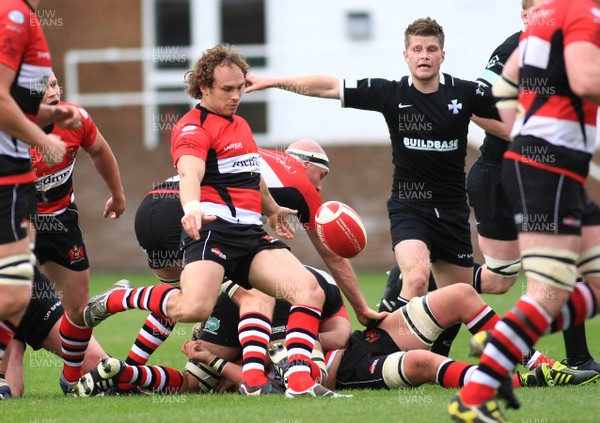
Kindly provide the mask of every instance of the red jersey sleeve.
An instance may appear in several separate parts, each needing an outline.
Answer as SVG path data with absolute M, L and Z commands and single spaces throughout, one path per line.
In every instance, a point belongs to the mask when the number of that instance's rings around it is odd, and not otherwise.
M 67 105 L 76 107 L 80 115 L 80 119 L 82 123 L 81 127 L 76 130 L 78 133 L 78 138 L 80 141 L 80 146 L 84 148 L 88 148 L 93 145 L 96 139 L 98 131 L 97 127 L 94 122 L 89 113 L 82 107 L 78 105 L 71 103 L 65 102 L 61 102 L 61 105 Z
M 180 157 L 184 155 L 191 155 L 199 158 L 206 162 L 209 149 L 211 145 L 211 139 L 210 135 L 205 129 L 198 125 L 194 124 L 188 124 L 184 123 L 181 125 L 176 125 L 173 131 L 171 139 L 171 152 L 175 168 Z
M 582 41 L 589 42 L 600 48 L 600 6 L 594 1 L 586 0 L 588 1 L 571 2 L 569 12 L 565 20 L 563 29 L 565 46 L 573 42 Z
M 29 42 L 30 32 L 30 19 L 35 19 L 35 15 L 30 16 L 30 10 L 24 2 L 15 2 L 11 1 L 7 2 L 0 2 L 0 62 L 13 70 L 18 71 L 23 59 L 24 52 Z

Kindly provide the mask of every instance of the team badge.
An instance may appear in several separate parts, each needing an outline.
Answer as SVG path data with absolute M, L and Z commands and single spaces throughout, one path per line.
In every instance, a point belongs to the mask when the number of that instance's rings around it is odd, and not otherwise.
M 85 251 L 83 246 L 81 245 L 73 245 L 73 246 L 69 251 L 68 253 L 71 264 L 75 263 L 75 262 L 83 260 L 85 257 Z
M 455 115 L 459 114 L 459 110 L 463 109 L 462 108 L 462 103 L 458 103 L 458 101 L 457 99 L 453 99 L 447 106 L 448 106 L 448 110 L 451 111 Z
M 217 334 L 216 333 L 220 326 L 220 320 L 212 316 L 206 321 L 204 328 L 204 330 L 213 334 Z

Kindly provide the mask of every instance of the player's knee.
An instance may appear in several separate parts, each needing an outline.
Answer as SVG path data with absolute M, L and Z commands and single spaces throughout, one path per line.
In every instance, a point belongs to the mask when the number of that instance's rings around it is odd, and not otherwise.
M 19 314 L 26 309 L 31 297 L 31 285 L 33 278 L 34 271 L 29 254 L 20 254 L 7 257 L 0 258 L 0 288 L 3 292 L 0 298 L 3 314 L 0 318 L 10 318 Z
M 201 303 L 195 302 L 185 301 L 181 295 L 178 301 L 175 301 L 168 305 L 167 309 L 168 311 L 168 317 L 173 320 L 178 322 L 189 323 L 204 322 L 209 318 L 214 308 L 205 301 Z
M 294 285 L 294 289 L 288 289 L 281 293 L 281 297 L 292 304 L 302 304 L 322 307 L 325 301 L 325 294 L 322 288 L 320 287 L 315 278 L 311 273 L 307 271 L 306 276 L 301 283 Z
M 404 297 L 411 298 L 415 296 L 419 296 L 427 294 L 429 283 L 429 275 L 419 271 L 413 271 L 403 276 L 403 281 L 402 292 Z

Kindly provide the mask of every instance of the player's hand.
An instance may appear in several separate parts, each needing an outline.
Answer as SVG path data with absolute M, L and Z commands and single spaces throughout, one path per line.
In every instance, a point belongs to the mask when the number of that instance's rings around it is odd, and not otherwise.
M 125 209 L 125 196 L 113 196 L 106 202 L 103 214 L 104 218 L 110 217 L 110 219 L 118 219 L 123 213 Z
M 183 207 L 185 213 L 181 220 L 182 226 L 187 234 L 192 238 L 196 240 L 200 240 L 200 231 L 203 223 L 214 221 L 218 218 L 213 215 L 205 215 L 198 201 L 188 201 Z
M 245 94 L 254 91 L 262 90 L 273 86 L 273 78 L 269 77 L 256 75 L 250 74 L 246 76 Z
M 77 107 L 72 105 L 60 105 L 58 106 L 54 106 L 55 112 L 55 123 L 60 127 L 66 129 L 73 130 L 79 128 L 82 124 L 80 115 L 79 111 Z
M 202 341 L 185 341 L 182 346 L 182 352 L 191 360 L 197 361 L 206 364 L 210 363 L 215 357 L 215 355 L 211 353 L 205 348 L 202 345 Z
M 292 239 L 295 234 L 295 230 L 290 220 L 289 216 L 297 215 L 297 210 L 293 210 L 288 208 L 282 207 L 278 207 L 275 212 L 268 216 L 267 221 L 269 225 L 275 232 L 279 237 L 286 239 Z
M 361 325 L 367 327 L 373 324 L 378 321 L 382 320 L 390 314 L 389 312 L 378 312 L 369 308 L 361 312 L 356 312 L 357 319 Z
M 59 136 L 52 134 L 46 134 L 46 142 L 43 146 L 38 146 L 37 149 L 43 160 L 47 163 L 49 167 L 53 167 L 60 163 L 66 153 L 66 144 Z

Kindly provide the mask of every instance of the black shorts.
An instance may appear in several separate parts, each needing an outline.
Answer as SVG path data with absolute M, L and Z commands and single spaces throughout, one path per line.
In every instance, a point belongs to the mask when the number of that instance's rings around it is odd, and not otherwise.
M 205 323 L 200 339 L 217 345 L 241 348 L 238 335 L 238 325 L 240 320 L 239 309 L 235 303 L 225 294 L 221 294 L 218 298 L 212 313 Z M 273 315 L 271 340 L 285 340 L 287 325 L 290 309 L 290 305 L 279 299 L 276 303 Z
M 397 346 L 388 333 L 377 328 L 353 332 L 348 348 L 344 352 L 344 354 L 340 362 L 336 377 L 336 389 L 389 389 L 384 382 L 382 372 L 384 362 L 388 355 L 400 351 Z
M 181 234 L 182 230 L 181 219 L 184 215 L 178 195 L 174 194 L 170 196 L 163 194 L 158 195 L 149 194 L 142 201 L 136 213 L 134 223 L 135 233 L 139 244 L 146 255 L 149 267 L 153 269 L 161 269 L 167 267 L 182 267 L 182 254 L 180 248 Z
M 404 240 L 419 240 L 425 243 L 429 249 L 431 262 L 440 260 L 463 267 L 473 267 L 473 253 L 469 220 L 470 210 L 467 204 L 456 208 L 432 208 L 399 201 L 392 197 L 388 202 L 388 210 L 391 227 L 391 235 L 393 246 Z
M 503 191 L 501 176 L 501 163 L 484 159 L 480 157 L 474 164 L 469 172 L 467 179 L 467 188 L 469 203 L 474 212 L 477 230 L 480 236 L 496 240 L 509 241 L 517 240 L 518 235 L 514 223 L 510 205 Z
M 272 249 L 289 248 L 285 243 L 268 235 L 261 225 L 251 225 L 235 224 L 220 219 L 216 221 L 203 224 L 200 235 L 200 240 L 194 240 L 182 230 L 182 238 L 183 260 L 184 266 L 189 263 L 200 260 L 212 260 L 225 268 L 225 276 L 241 286 L 248 289 L 252 288 L 248 281 L 249 270 L 253 259 L 261 250 Z
M 593 219 L 594 208 L 590 206 L 588 197 L 584 187 L 578 182 L 566 176 L 545 170 L 510 159 L 505 159 L 502 174 L 503 187 L 511 204 L 516 228 L 521 233 L 540 233 L 551 234 L 580 235 L 583 219 L 586 214 L 590 214 L 590 219 Z
M 35 254 L 40 263 L 43 264 L 48 261 L 52 261 L 64 267 L 74 271 L 82 271 L 89 268 L 89 263 L 86 249 L 81 230 L 78 221 L 78 211 L 76 206 L 72 203 L 65 211 L 60 214 L 55 216 L 49 215 L 36 215 L 32 216 L 32 223 L 35 227 L 37 232 L 36 237 Z
M 0 244 L 6 244 L 18 241 L 26 237 L 28 232 L 30 216 L 37 212 L 36 192 L 34 183 L 28 184 L 6 185 L 0 185 Z
M 64 315 L 64 310 L 50 280 L 36 268 L 32 292 L 31 300 L 16 332 L 14 338 L 29 345 L 35 350 L 39 350 L 55 324 Z

